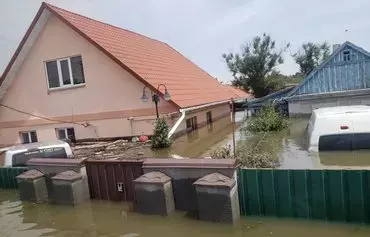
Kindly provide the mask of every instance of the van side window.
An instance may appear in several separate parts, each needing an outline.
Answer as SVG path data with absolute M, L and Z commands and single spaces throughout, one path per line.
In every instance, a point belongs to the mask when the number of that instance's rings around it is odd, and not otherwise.
M 22 144 L 24 144 L 38 142 L 37 134 L 36 131 L 29 131 L 25 132 L 20 132 L 20 136 Z
M 319 151 L 323 151 L 344 150 L 353 150 L 366 149 L 370 149 L 370 143 L 369 141 L 370 137 L 370 133 L 347 133 L 349 134 L 345 134 L 325 135 L 320 137 L 319 140 Z
M 22 166 L 26 166 L 27 161 L 32 158 L 67 158 L 67 154 L 65 148 L 61 147 L 55 147 L 51 148 L 37 149 L 27 151 L 25 152 L 18 153 L 13 155 L 12 160 L 12 166 L 16 166 L 18 167 Z

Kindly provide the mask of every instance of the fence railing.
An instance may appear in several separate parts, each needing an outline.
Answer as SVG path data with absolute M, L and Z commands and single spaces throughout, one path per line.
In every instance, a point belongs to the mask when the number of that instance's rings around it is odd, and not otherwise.
M 238 175 L 239 195 L 240 207 L 242 215 L 256 215 L 300 218 L 329 220 L 336 221 L 361 222 L 370 223 L 370 170 L 286 170 L 258 169 L 238 169 Z
M 16 176 L 28 170 L 26 169 L 28 168 L 18 167 L 0 167 L 0 189 L 14 189 L 18 187 L 17 184 Z

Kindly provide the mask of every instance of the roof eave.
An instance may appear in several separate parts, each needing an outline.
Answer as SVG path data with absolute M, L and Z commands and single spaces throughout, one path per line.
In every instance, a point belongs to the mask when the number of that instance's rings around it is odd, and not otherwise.
M 66 24 L 88 41 L 96 47 L 124 69 L 133 75 L 137 79 L 156 93 L 163 97 L 163 93 L 154 86 L 150 84 L 141 77 L 127 66 L 120 61 L 106 50 L 94 41 L 57 12 L 50 6 L 47 3 L 43 2 L 41 6 L 28 29 L 22 39 L 8 64 L 0 78 L 0 101 L 8 88 L 1 88 L 5 87 L 4 82 L 8 81 L 7 78 L 21 52 L 34 29 L 36 24 L 39 22 L 41 16 L 46 9 L 51 13 L 55 15 L 60 20 Z M 178 104 L 171 100 L 167 101 L 177 109 L 182 108 Z M 9 86 L 12 80 L 9 81 Z
M 14 65 L 18 57 L 21 52 L 34 29 L 36 25 L 44 11 L 46 4 L 44 3 L 43 2 L 40 8 L 34 18 L 27 30 L 21 41 L 18 46 L 9 62 L 6 67 L 1 77 L 0 78 L 0 91 L 5 90 L 7 89 L 2 88 L 7 80 L 6 80 Z M 0 100 L 1 100 L 5 91 L 2 93 L 0 93 Z

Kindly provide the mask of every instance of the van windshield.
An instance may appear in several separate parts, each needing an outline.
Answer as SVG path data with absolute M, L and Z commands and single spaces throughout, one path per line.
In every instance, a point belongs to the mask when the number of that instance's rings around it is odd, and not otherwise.
M 328 135 L 320 136 L 319 141 L 319 151 L 323 151 L 344 150 L 351 150 L 370 149 L 370 133 L 349 133 L 347 134 L 340 134 Z
M 13 155 L 12 160 L 12 166 L 26 166 L 26 163 L 29 159 L 34 158 L 67 158 L 67 156 L 65 148 L 61 147 L 55 147 L 53 148 L 37 149 L 19 153 Z

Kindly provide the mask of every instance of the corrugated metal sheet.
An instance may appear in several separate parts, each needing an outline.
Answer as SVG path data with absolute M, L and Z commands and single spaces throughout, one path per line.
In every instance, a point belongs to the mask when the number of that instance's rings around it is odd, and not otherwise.
M 0 167 L 0 189 L 15 189 L 18 187 L 16 177 L 17 176 L 22 173 L 27 171 L 27 168 L 21 167 Z
M 239 169 L 238 174 L 239 196 L 241 215 L 273 216 L 312 219 L 320 219 L 334 221 L 359 222 L 370 223 L 370 170 L 286 170 L 260 169 Z
M 346 42 L 339 50 L 334 53 L 328 61 L 324 63 L 317 69 L 307 77 L 292 95 L 312 94 L 339 91 L 343 91 L 363 89 L 370 88 L 370 60 L 369 53 L 358 47 L 348 42 Z M 350 61 L 344 61 L 343 51 L 350 52 Z

